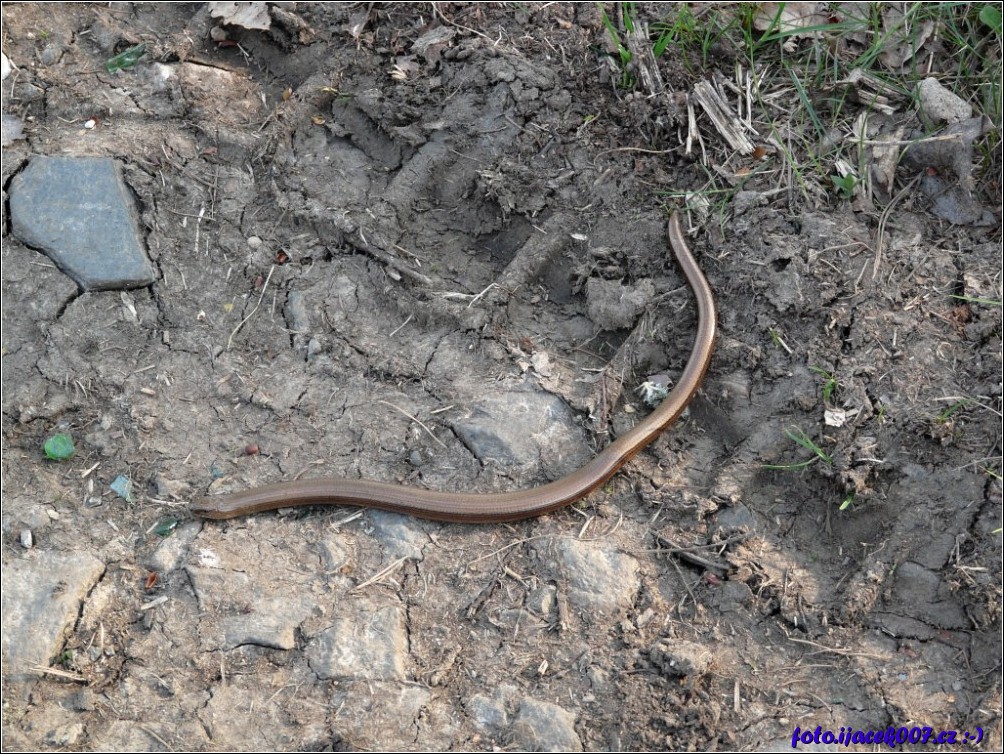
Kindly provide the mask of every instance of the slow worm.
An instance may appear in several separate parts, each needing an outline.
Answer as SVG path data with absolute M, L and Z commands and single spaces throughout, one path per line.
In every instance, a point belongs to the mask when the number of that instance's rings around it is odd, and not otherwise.
M 673 389 L 658 407 L 635 427 L 608 446 L 583 467 L 553 482 L 535 488 L 502 493 L 474 494 L 433 491 L 367 480 L 323 478 L 284 482 L 237 493 L 203 497 L 191 505 L 194 514 L 211 519 L 226 519 L 281 508 L 309 505 L 355 505 L 380 509 L 441 521 L 469 523 L 488 523 L 518 520 L 548 513 L 579 500 L 604 483 L 678 418 L 696 394 L 708 367 L 714 348 L 716 321 L 714 298 L 707 282 L 686 243 L 678 217 L 674 214 L 668 224 L 669 243 L 697 300 L 698 310 L 697 334 L 688 363 Z

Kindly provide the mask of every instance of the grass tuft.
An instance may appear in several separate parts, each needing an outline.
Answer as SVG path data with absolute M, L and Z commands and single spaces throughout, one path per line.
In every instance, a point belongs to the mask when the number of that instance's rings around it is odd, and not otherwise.
M 767 152 L 766 157 L 753 157 L 726 147 L 721 139 L 700 139 L 701 157 L 709 178 L 702 190 L 724 204 L 740 189 L 780 190 L 812 206 L 849 201 L 866 201 L 896 193 L 889 184 L 874 185 L 874 137 L 905 123 L 908 131 L 922 126 L 914 122 L 918 85 L 931 77 L 996 125 L 977 146 L 979 188 L 990 207 L 999 193 L 1001 142 L 1002 17 L 998 3 L 921 2 L 905 4 L 871 3 L 847 4 L 797 3 L 682 4 L 646 27 L 637 20 L 641 12 L 634 3 L 614 4 L 611 16 L 603 9 L 601 20 L 614 45 L 611 57 L 620 70 L 619 87 L 637 87 L 636 61 L 626 40 L 634 30 L 648 28 L 652 55 L 657 59 L 670 57 L 696 80 L 711 80 L 735 112 L 735 118 Z M 927 124 L 927 134 L 934 133 L 941 124 Z M 712 127 L 699 115 L 699 129 Z
M 804 461 L 785 465 L 764 464 L 762 468 L 773 470 L 794 470 L 804 468 L 820 460 L 827 464 L 833 464 L 833 459 L 798 427 L 784 430 L 786 436 L 800 446 L 812 452 L 814 456 Z

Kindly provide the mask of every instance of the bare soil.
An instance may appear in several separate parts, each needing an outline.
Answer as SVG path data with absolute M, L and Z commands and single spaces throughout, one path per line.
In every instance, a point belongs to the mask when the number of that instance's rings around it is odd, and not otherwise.
M 4 85 L 7 108 L 23 116 L 28 139 L 4 150 L 4 187 L 33 153 L 116 156 L 135 192 L 159 282 L 132 292 L 82 293 L 38 253 L 3 232 L 3 570 L 47 552 L 91 554 L 105 565 L 54 655 L 37 660 L 73 677 L 5 667 L 3 722 L 5 749 L 485 749 L 527 746 L 518 726 L 488 725 L 471 700 L 494 699 L 511 716 L 528 697 L 568 710 L 584 750 L 789 748 L 794 727 L 984 729 L 983 749 L 1001 746 L 1000 308 L 951 297 L 1000 290 L 999 230 L 946 226 L 909 197 L 890 216 L 879 275 L 871 275 L 878 216 L 842 206 L 791 209 L 773 193 L 688 223 L 691 243 L 717 295 L 721 333 L 714 361 L 693 410 L 606 486 L 579 505 L 533 521 L 493 526 L 438 524 L 348 508 L 315 508 L 219 523 L 193 520 L 185 503 L 206 493 L 307 476 L 339 475 L 475 493 L 535 485 L 567 474 L 647 410 L 634 390 L 653 373 L 679 374 L 692 343 L 694 303 L 665 244 L 666 195 L 701 189 L 705 170 L 681 143 L 695 69 L 682 50 L 661 61 L 668 96 L 657 100 L 618 89 L 606 61 L 607 36 L 594 4 L 294 4 L 266 32 L 230 29 L 228 44 L 212 44 L 207 9 L 199 4 L 5 5 L 3 49 L 20 68 Z M 326 630 L 374 615 L 403 625 L 401 654 L 320 669 L 317 652 Z M 79 452 L 65 465 L 46 461 L 40 446 L 56 430 L 73 434 Z M 148 54 L 135 68 L 109 75 L 104 60 L 143 40 Z M 830 458 L 784 470 L 814 456 L 788 436 L 800 430 Z M 107 490 L 120 473 L 134 480 L 133 505 Z M 842 427 L 824 423 L 824 409 L 844 413 Z M 590 580 L 592 557 L 613 579 Z M 499 448 L 477 441 L 496 426 Z

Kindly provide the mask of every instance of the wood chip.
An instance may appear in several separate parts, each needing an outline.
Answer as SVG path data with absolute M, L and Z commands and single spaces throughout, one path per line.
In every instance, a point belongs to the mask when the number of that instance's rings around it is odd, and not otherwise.
M 732 148 L 744 155 L 748 155 L 753 152 L 755 145 L 746 134 L 748 128 L 732 110 L 729 104 L 709 81 L 699 81 L 694 86 L 694 95 L 698 102 L 712 121 L 715 127 Z

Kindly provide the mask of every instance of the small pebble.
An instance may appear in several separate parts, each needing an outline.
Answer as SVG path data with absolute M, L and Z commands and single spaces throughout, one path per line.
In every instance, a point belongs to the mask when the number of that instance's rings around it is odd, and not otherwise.
M 39 57 L 40 62 L 43 66 L 48 67 L 53 65 L 59 61 L 62 56 L 63 50 L 62 45 L 55 43 L 47 45 L 42 51 Z
M 30 529 L 26 528 L 21 530 L 20 535 L 20 543 L 25 549 L 29 549 L 33 547 L 33 535 Z

